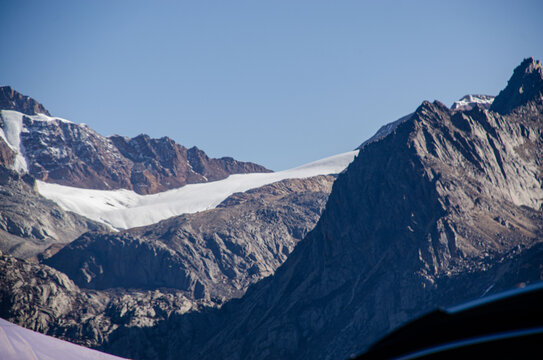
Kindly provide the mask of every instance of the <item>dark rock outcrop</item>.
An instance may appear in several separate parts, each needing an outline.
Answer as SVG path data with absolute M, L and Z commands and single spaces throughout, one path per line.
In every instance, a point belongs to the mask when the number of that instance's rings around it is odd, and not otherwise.
M 501 91 L 492 104 L 490 109 L 501 114 L 508 114 L 515 108 L 525 104 L 530 101 L 543 98 L 543 66 L 539 60 L 535 60 L 533 57 L 526 59 L 516 68 L 505 89 Z
M 35 115 L 41 113 L 49 116 L 50 115 L 43 105 L 39 103 L 35 100 L 28 96 L 23 95 L 16 91 L 10 86 L 2 86 L 0 89 L 0 109 L 17 111 L 29 115 Z
M 16 154 L 6 142 L 4 139 L 0 138 L 0 166 L 8 168 L 12 168 L 15 158 Z M 0 116 L 0 118 L 0 123 L 2 120 Z

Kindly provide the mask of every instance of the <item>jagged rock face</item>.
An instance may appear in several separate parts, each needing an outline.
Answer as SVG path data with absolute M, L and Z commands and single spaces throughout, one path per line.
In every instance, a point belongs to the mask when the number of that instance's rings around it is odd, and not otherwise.
M 132 188 L 130 173 L 131 174 L 132 163 L 121 155 L 114 145 L 107 138 L 103 137 L 88 127 L 73 123 L 56 120 L 51 121 L 23 116 L 23 126 L 28 130 L 21 133 L 21 141 L 24 148 L 30 174 L 40 180 L 79 187 L 100 189 L 119 188 Z
M 188 149 L 176 143 L 167 137 L 152 139 L 146 135 L 140 135 L 132 139 L 120 136 L 104 137 L 86 126 L 51 117 L 41 104 L 16 92 L 10 88 L 0 88 L 0 129 L 5 133 L 19 131 L 21 146 L 17 149 L 12 148 L 0 136 L 0 164 L 9 167 L 13 165 L 16 152 L 24 156 L 28 171 L 39 180 L 77 187 L 97 189 L 117 189 L 122 188 L 136 191 L 141 194 L 150 194 L 180 187 L 186 184 L 219 180 L 238 173 L 269 172 L 269 170 L 257 164 L 237 161 L 228 157 L 216 159 L 209 158 L 204 152 L 195 147 Z
M 317 225 L 297 247 L 275 274 L 251 287 L 242 299 L 224 305 L 222 309 L 204 314 L 174 318 L 155 328 L 140 332 L 120 329 L 106 349 L 125 355 L 138 356 L 138 346 L 161 348 L 160 358 L 174 358 L 181 353 L 187 358 L 210 359 L 217 357 L 231 359 L 320 358 L 341 359 L 357 354 L 387 331 L 435 307 L 453 305 L 487 293 L 513 286 L 519 281 L 541 281 L 543 230 L 543 100 L 537 96 L 527 101 L 519 100 L 506 116 L 477 107 L 467 111 L 454 111 L 439 103 L 423 103 L 414 114 L 381 140 L 363 146 L 357 158 L 336 181 L 325 210 Z M 530 276 L 522 272 L 521 268 L 531 268 Z M 154 345 L 144 339 L 156 341 Z
M 28 175 L 21 175 L 4 167 L 0 167 L 0 251 L 22 258 L 35 257 L 53 245 L 60 247 L 70 242 L 85 232 L 91 230 L 106 230 L 104 226 L 79 215 L 63 211 L 55 203 L 40 196 L 34 189 L 34 179 Z
M 35 115 L 41 113 L 50 116 L 49 112 L 44 108 L 44 106 L 33 99 L 27 96 L 22 95 L 9 86 L 2 86 L 0 89 L 0 109 L 9 110 L 13 110 L 29 115 Z
M 223 179 L 231 174 L 261 172 L 270 172 L 262 166 L 252 163 L 240 162 L 228 157 L 216 159 L 211 159 L 202 151 L 196 147 L 188 149 L 178 144 L 166 137 L 159 139 L 152 139 L 146 135 L 140 135 L 132 139 L 119 136 L 112 136 L 108 138 L 116 147 L 125 158 L 130 160 L 133 164 L 130 173 L 130 181 L 135 191 L 141 194 L 155 193 L 193 183 L 198 183 Z
M 45 265 L 28 262 L 0 253 L 0 317 L 30 329 L 79 344 L 94 347 L 105 342 L 110 334 L 120 326 L 127 327 L 140 327 L 151 326 L 173 314 L 181 314 L 198 309 L 206 303 L 190 300 L 180 291 L 165 289 L 150 291 L 117 289 L 110 291 L 99 291 L 80 289 L 64 274 Z M 145 355 L 152 358 L 157 356 L 151 350 Z
M 516 107 L 534 99 L 539 99 L 543 98 L 543 66 L 540 61 L 533 58 L 527 58 L 515 70 L 505 89 L 501 91 L 494 101 L 491 107 L 492 110 L 501 114 L 508 114 Z
M 191 299 L 206 299 L 218 304 L 242 294 L 249 285 L 273 273 L 278 266 L 284 262 L 295 246 L 314 226 L 323 210 L 334 180 L 334 176 L 319 176 L 314 178 L 285 180 L 243 193 L 234 194 L 214 209 L 194 214 L 187 214 L 166 220 L 154 225 L 124 231 L 120 233 L 87 233 L 44 262 L 68 274 L 81 287 L 100 289 L 117 287 L 154 289 L 164 287 L 179 289 L 188 292 Z

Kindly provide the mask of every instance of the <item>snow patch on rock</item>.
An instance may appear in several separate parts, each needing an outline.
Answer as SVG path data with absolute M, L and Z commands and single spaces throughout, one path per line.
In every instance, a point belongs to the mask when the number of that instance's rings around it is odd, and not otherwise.
M 474 106 L 479 106 L 485 109 L 489 109 L 493 102 L 495 97 L 490 95 L 478 95 L 480 94 L 474 95 L 471 94 L 463 96 L 460 100 L 455 102 L 451 107 L 452 110 L 471 110 Z

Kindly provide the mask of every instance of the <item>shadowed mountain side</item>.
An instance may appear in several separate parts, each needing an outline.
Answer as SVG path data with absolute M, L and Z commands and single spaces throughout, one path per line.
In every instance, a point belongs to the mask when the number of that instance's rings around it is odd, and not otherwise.
M 226 304 L 220 309 L 208 309 L 203 311 L 170 316 L 166 321 L 160 321 L 154 328 L 140 328 L 121 326 L 110 334 L 108 343 L 100 348 L 111 353 L 129 355 L 136 359 L 175 359 L 182 349 L 187 359 L 201 357 L 202 339 L 212 336 L 218 327 L 231 327 L 230 320 L 235 316 L 243 320 L 239 327 L 249 330 L 253 327 L 248 324 L 250 317 L 243 314 L 241 309 L 251 309 L 251 315 L 272 316 L 261 303 L 249 308 L 246 299 L 235 299 Z M 515 286 L 522 286 L 543 280 L 542 264 L 543 254 L 543 244 L 538 244 L 529 249 L 516 250 L 490 262 L 481 262 L 474 271 L 457 276 L 453 275 L 443 278 L 438 286 L 446 291 L 438 296 L 434 293 L 426 295 L 427 300 L 445 306 L 457 304 L 452 299 L 458 299 L 457 289 L 465 290 L 464 298 L 471 299 L 500 292 Z M 251 346 L 252 335 L 248 332 L 244 334 L 236 332 L 225 344 Z M 262 289 L 268 286 L 272 278 L 267 278 L 249 288 L 247 296 L 262 295 Z M 261 357 L 276 359 L 293 357 L 284 349 L 263 352 Z M 344 359 L 358 355 L 361 351 L 347 352 L 343 349 L 338 349 L 338 354 L 328 354 L 330 358 Z M 227 359 L 245 358 L 250 356 L 242 353 L 241 358 L 237 355 L 220 357 Z M 294 341 L 286 337 L 282 337 L 283 346 Z M 361 324 L 356 327 L 349 330 L 357 333 L 365 325 Z M 325 354 L 314 351 L 315 358 L 325 358 Z M 272 336 L 281 330 L 277 324 L 273 329 Z M 366 337 L 361 336 L 363 343 L 367 345 L 370 343 Z M 290 312 L 294 318 L 297 307 L 293 307 Z M 358 337 L 361 335 L 353 332 L 349 337 Z M 380 331 L 382 337 L 388 331 Z M 428 311 L 435 308 L 431 306 Z M 376 335 L 375 340 L 381 336 Z
M 275 274 L 252 287 L 241 300 L 228 303 L 220 310 L 201 316 L 196 314 L 173 319 L 145 332 L 118 331 L 104 348 L 125 356 L 144 357 L 138 350 L 149 346 L 157 349 L 160 358 L 175 358 L 180 354 L 193 359 L 285 359 L 344 358 L 361 353 L 368 345 L 395 327 L 436 307 L 459 303 L 484 294 L 493 283 L 480 281 L 486 277 L 494 280 L 510 279 L 501 284 L 506 289 L 523 280 L 520 271 L 505 263 L 527 255 L 531 263 L 516 263 L 534 271 L 529 278 L 540 279 L 542 257 L 530 257 L 531 251 L 539 251 L 543 236 L 543 102 L 539 96 L 517 104 L 507 116 L 478 107 L 468 110 L 452 110 L 438 102 L 424 102 L 409 119 L 401 123 L 387 137 L 363 147 L 354 162 L 338 177 L 319 223 L 297 247 Z

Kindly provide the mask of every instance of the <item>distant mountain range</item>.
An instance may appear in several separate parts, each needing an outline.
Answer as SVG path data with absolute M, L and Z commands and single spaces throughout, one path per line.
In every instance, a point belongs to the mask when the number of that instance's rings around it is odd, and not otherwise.
M 205 156 L 191 156 L 197 149 L 187 149 L 166 138 L 155 140 L 143 135 L 133 139 L 101 136 L 87 126 L 52 117 L 42 105 L 8 87 L 2 87 L 4 109 L 0 109 L 0 148 L 4 149 L 0 171 L 0 305 L 0 316 L 23 326 L 88 346 L 100 346 L 119 325 L 150 326 L 174 313 L 180 314 L 207 306 L 216 307 L 231 299 L 243 295 L 248 286 L 273 273 L 284 261 L 296 245 L 314 226 L 321 214 L 335 178 L 353 159 L 357 151 L 337 155 L 292 169 L 274 173 L 254 164 L 238 162 L 230 158 L 210 159 Z M 166 159 L 185 164 L 191 175 L 187 179 L 202 182 L 182 185 L 182 173 L 175 184 L 163 177 L 154 189 L 174 188 L 153 194 L 138 193 L 133 170 L 142 164 L 151 166 L 157 178 L 171 170 Z M 130 162 L 131 172 L 117 172 L 117 164 Z M 65 272 L 69 277 L 44 264 L 51 265 Z M 186 161 L 177 154 L 187 153 Z M 171 144 L 165 151 L 161 144 Z M 117 182 L 107 182 L 114 176 Z
M 211 159 L 202 151 L 196 147 L 188 149 L 167 137 L 153 139 L 143 134 L 133 138 L 116 135 L 105 137 L 97 133 L 87 126 L 74 123 L 64 119 L 52 117 L 44 107 L 33 99 L 22 95 L 9 87 L 0 87 L 0 164 L 29 173 L 37 179 L 59 184 L 91 189 L 129 189 L 141 194 L 151 194 L 189 184 L 207 182 L 226 178 L 230 174 L 262 172 L 271 171 L 257 164 L 237 161 L 230 157 Z
M 437 101 L 422 103 L 414 112 L 382 128 L 354 152 L 317 162 L 306 179 L 292 170 L 281 178 L 273 178 L 259 165 L 238 162 L 229 168 L 222 159 L 204 161 L 208 167 L 195 167 L 188 150 L 168 139 L 102 137 L 86 127 L 51 117 L 39 103 L 3 87 L 0 150 L 2 160 L 0 242 L 4 253 L 0 258 L 0 317 L 38 331 L 125 357 L 154 359 L 186 358 L 193 359 L 343 359 L 361 354 L 377 339 L 410 320 L 439 307 L 450 306 L 499 291 L 543 280 L 543 66 L 531 57 L 518 65 L 504 90 L 496 96 L 468 95 L 449 107 Z M 263 183 L 252 182 L 238 194 L 233 190 L 200 212 L 180 214 L 142 227 L 113 232 L 104 218 L 86 219 L 92 206 L 131 207 L 136 196 L 113 198 L 108 191 L 121 188 L 148 195 L 194 182 L 208 186 L 234 172 L 259 174 L 236 175 L 240 180 L 267 177 Z M 71 206 L 69 197 L 54 196 L 59 206 L 41 196 L 35 178 L 51 183 L 79 187 Z M 89 189 L 98 189 L 95 197 L 80 197 Z M 66 220 L 70 225 L 66 235 L 58 230 Z M 33 202 L 44 204 L 28 211 L 25 204 Z M 156 202 L 157 209 L 168 204 Z

